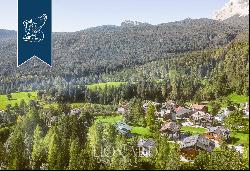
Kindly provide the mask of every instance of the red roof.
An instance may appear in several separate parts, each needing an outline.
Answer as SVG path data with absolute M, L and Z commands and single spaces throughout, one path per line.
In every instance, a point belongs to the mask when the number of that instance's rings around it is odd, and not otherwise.
M 204 109 L 206 106 L 206 105 L 193 104 L 192 107 L 193 109 L 200 110 Z
M 179 106 L 178 108 L 175 108 L 175 112 L 177 112 L 183 109 L 184 107 Z

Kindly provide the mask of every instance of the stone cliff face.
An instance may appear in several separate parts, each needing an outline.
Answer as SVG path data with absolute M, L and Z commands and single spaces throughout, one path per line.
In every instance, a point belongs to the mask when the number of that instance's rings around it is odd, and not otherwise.
M 237 15 L 241 17 L 244 17 L 249 15 L 249 0 L 231 0 L 227 3 L 226 3 L 224 7 L 215 13 L 213 19 L 217 20 L 221 20 L 222 21 L 234 16 Z

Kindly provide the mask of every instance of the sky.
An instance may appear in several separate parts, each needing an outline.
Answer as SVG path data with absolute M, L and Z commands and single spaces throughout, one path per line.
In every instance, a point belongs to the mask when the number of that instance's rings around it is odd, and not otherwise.
M 91 27 L 106 25 L 120 25 L 123 21 L 128 20 L 151 23 L 149 24 L 158 24 L 182 20 L 186 18 L 210 18 L 213 16 L 214 12 L 223 7 L 225 3 L 230 0 L 52 0 L 52 28 L 53 32 L 70 32 L 82 30 Z M 0 0 L 0 29 L 17 30 L 17 0 Z

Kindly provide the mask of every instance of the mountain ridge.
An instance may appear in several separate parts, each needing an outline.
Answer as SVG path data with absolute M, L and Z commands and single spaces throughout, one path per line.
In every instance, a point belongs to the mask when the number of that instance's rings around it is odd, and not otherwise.
M 225 20 L 236 15 L 238 15 L 240 17 L 244 17 L 249 16 L 249 0 L 231 0 L 223 6 L 220 10 L 216 11 L 213 17 L 213 19 L 218 20 L 224 21 Z

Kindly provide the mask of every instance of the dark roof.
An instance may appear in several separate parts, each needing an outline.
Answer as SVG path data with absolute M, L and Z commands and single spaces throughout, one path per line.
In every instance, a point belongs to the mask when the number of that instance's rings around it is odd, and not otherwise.
M 141 139 L 140 141 L 139 139 L 138 146 L 139 147 L 150 148 L 154 146 L 155 145 L 155 141 L 152 139 L 146 139 L 148 140 Z
M 226 134 L 230 134 L 230 130 L 225 128 L 222 126 L 218 126 L 216 127 L 212 127 L 208 128 L 208 131 L 206 132 L 213 132 L 217 134 L 225 135 Z
M 127 134 L 131 129 L 131 127 L 124 122 L 120 121 L 118 121 L 115 125 L 116 128 L 119 132 L 123 134 Z
M 192 117 L 192 118 L 200 120 L 200 119 L 204 119 L 208 121 L 209 121 L 214 118 L 212 116 L 211 114 L 200 111 L 197 112 L 191 115 Z
M 169 130 L 173 132 L 176 132 L 180 130 L 180 126 L 178 125 L 174 122 L 167 122 L 169 123 L 165 123 L 161 128 L 160 131 L 164 131 Z
M 207 151 L 212 151 L 215 147 L 215 143 L 212 141 L 208 139 L 203 136 L 199 135 L 194 135 L 189 137 L 188 137 L 183 140 L 180 146 L 181 149 L 191 147 L 195 145 Z
M 72 115 L 76 114 L 80 114 L 81 113 L 81 109 L 79 109 L 75 108 L 77 109 L 72 109 L 70 113 Z
M 176 116 L 180 116 L 184 114 L 192 112 L 193 111 L 186 108 L 182 107 L 184 108 L 181 109 L 176 112 Z

